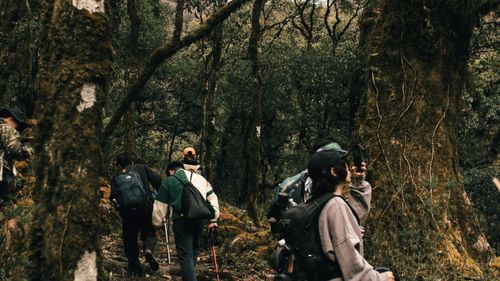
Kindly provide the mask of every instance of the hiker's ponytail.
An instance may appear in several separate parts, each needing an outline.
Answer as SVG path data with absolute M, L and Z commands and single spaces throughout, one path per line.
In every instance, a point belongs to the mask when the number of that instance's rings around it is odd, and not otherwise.
M 333 176 L 329 172 L 323 177 L 319 180 L 313 180 L 312 185 L 312 197 L 315 198 L 327 193 L 331 193 L 335 192 L 338 185 L 346 180 L 348 172 L 346 169 L 346 161 L 342 160 L 333 166 L 336 172 L 337 176 Z

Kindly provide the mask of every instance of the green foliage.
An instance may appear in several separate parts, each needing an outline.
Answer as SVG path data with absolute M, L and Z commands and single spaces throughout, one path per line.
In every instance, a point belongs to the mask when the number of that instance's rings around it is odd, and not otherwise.
M 500 64 L 500 57 L 498 53 L 498 43 L 499 35 L 495 27 L 494 17 L 488 16 L 481 20 L 481 26 L 475 30 L 472 45 L 472 53 L 469 65 L 469 77 L 466 89 L 462 97 L 461 124 L 458 129 L 459 133 L 459 147 L 460 163 L 464 170 L 465 188 L 470 197 L 474 207 L 478 211 L 482 228 L 487 236 L 490 243 L 498 256 L 500 252 L 500 243 L 498 235 L 500 230 L 499 209 L 498 204 L 500 194 L 495 190 L 491 180 L 493 176 L 499 177 L 500 171 L 498 153 L 500 137 L 500 78 L 498 71 Z
M 500 205 L 497 203 L 500 202 L 500 194 L 492 182 L 492 177 L 500 177 L 500 172 L 493 170 L 495 169 L 473 168 L 466 171 L 464 175 L 466 180 L 465 184 L 465 188 L 472 201 L 474 209 L 478 211 L 480 223 L 483 230 L 488 239 L 488 241 L 496 253 L 496 255 L 500 255 L 500 238 L 498 234 L 500 231 Z

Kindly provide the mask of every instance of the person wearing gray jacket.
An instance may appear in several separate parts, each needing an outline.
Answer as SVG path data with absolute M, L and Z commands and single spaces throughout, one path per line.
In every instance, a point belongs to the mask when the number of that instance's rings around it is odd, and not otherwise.
M 318 223 L 319 229 L 319 238 L 323 252 L 328 260 L 339 265 L 343 277 L 332 278 L 331 281 L 341 281 L 345 280 L 360 281 L 395 281 L 393 272 L 387 272 L 381 273 L 375 270 L 363 257 L 363 231 L 361 226 L 366 220 L 370 207 L 372 191 L 371 185 L 365 180 L 366 162 L 362 167 L 361 172 L 357 172 L 354 167 L 349 171 L 345 159 L 346 155 L 335 151 L 321 151 L 314 154 L 310 159 L 308 165 L 308 171 L 312 181 L 312 197 L 316 198 L 328 193 L 333 193 L 340 196 L 334 197 L 327 202 L 320 214 Z M 348 203 L 340 197 L 346 182 L 350 182 L 350 194 Z

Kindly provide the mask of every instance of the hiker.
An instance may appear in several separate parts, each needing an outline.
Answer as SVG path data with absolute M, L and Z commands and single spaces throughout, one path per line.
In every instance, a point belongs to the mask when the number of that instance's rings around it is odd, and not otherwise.
M 154 256 L 157 241 L 155 234 L 155 229 L 152 224 L 152 208 L 154 197 L 153 191 L 151 190 L 150 185 L 157 191 L 160 186 L 162 178 L 145 164 L 133 164 L 130 156 L 126 153 L 121 153 L 116 158 L 116 163 L 120 171 L 118 175 L 114 177 L 112 183 L 110 200 L 114 203 L 122 219 L 123 243 L 124 249 L 128 262 L 128 272 L 130 276 L 143 276 L 143 271 L 139 259 L 139 250 L 138 237 L 139 232 L 144 245 L 144 256 L 150 267 L 154 271 L 158 270 L 159 266 Z M 144 197 L 139 197 L 136 195 L 139 190 L 143 190 Z M 131 192 L 126 192 L 131 188 L 137 188 Z M 133 201 L 140 202 L 132 206 Z
M 13 191 L 14 178 L 17 174 L 16 169 L 14 165 L 13 160 L 27 159 L 34 153 L 31 147 L 22 144 L 20 140 L 20 132 L 29 126 L 27 125 L 25 118 L 25 114 L 21 111 L 15 108 L 4 108 L 0 110 L 0 208 L 4 207 L 12 203 L 13 199 L 10 195 Z
M 363 162 L 361 169 L 357 171 L 355 166 L 349 170 L 345 158 L 348 154 L 338 150 L 317 152 L 310 158 L 307 169 L 312 181 L 312 196 L 311 201 L 329 196 L 320 213 L 318 221 L 319 234 L 318 238 L 324 255 L 330 266 L 322 268 L 320 275 L 325 274 L 319 280 L 333 280 L 337 281 L 346 280 L 395 280 L 394 274 L 390 271 L 382 273 L 377 272 L 363 257 L 363 237 L 361 225 L 365 222 L 370 208 L 372 191 L 371 185 L 365 179 L 366 163 Z M 350 194 L 348 203 L 341 197 L 345 183 L 350 181 Z M 298 259 L 299 266 L 301 261 Z
M 271 232 L 275 234 L 279 232 L 279 227 L 280 219 L 284 211 L 290 207 L 307 201 L 311 196 L 312 181 L 308 174 L 307 168 L 305 170 L 280 182 L 277 187 L 274 204 L 273 202 L 266 215 L 271 227 Z M 278 272 L 276 276 L 276 280 L 293 277 L 295 281 L 303 279 L 300 272 L 294 268 L 294 258 L 292 254 L 287 248 L 284 239 L 278 242 L 278 247 L 274 250 L 273 255 L 274 262 Z M 311 155 L 316 152 L 325 151 L 339 151 L 344 154 L 349 153 L 342 149 L 335 139 L 328 137 L 316 143 L 312 148 Z
M 277 186 L 277 188 L 274 202 L 269 209 L 266 216 L 271 226 L 271 230 L 274 234 L 276 231 L 276 225 L 282 212 L 291 205 L 302 203 L 307 201 L 311 196 L 311 188 L 312 182 L 308 175 L 307 169 L 280 182 Z M 341 149 L 340 145 L 332 138 L 325 138 L 314 145 L 312 152 L 313 153 L 321 151 L 338 150 L 345 151 Z
M 190 147 L 186 147 L 183 151 L 184 158 L 182 162 L 183 164 L 183 168 L 188 171 L 194 172 L 203 176 L 203 170 L 201 166 L 196 159 L 196 151 L 194 148 Z
M 185 170 L 183 163 L 178 161 L 167 164 L 167 170 L 168 176 L 162 183 L 158 192 L 153 208 L 153 223 L 157 228 L 161 228 L 170 206 L 172 206 L 173 212 L 172 216 L 173 222 L 173 230 L 177 254 L 181 267 L 182 281 L 197 281 L 196 277 L 195 268 L 197 256 L 199 239 L 203 232 L 204 226 L 207 225 L 208 231 L 214 231 L 217 226 L 217 221 L 219 214 L 219 208 L 217 196 L 213 191 L 211 184 L 202 176 L 196 173 Z M 208 201 L 212 212 L 210 221 L 184 218 L 181 194 L 184 196 L 183 189 L 190 188 L 187 184 L 192 184 L 201 194 L 204 200 Z

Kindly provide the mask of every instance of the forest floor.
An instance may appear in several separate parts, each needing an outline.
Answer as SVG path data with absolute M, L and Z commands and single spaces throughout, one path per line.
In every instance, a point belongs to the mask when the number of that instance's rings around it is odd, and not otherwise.
M 157 245 L 157 251 L 155 256 L 160 266 L 159 271 L 151 271 L 142 254 L 140 260 L 146 276 L 141 278 L 133 277 L 129 277 L 127 273 L 127 260 L 124 254 L 121 233 L 114 233 L 109 235 L 102 237 L 101 242 L 103 246 L 103 258 L 104 268 L 111 280 L 140 280 L 145 279 L 154 281 L 159 280 L 172 280 L 174 281 L 181 280 L 180 273 L 180 268 L 173 241 L 173 235 L 169 236 L 170 244 L 171 264 L 168 263 L 167 245 L 165 241 L 160 241 Z M 213 259 L 207 250 L 202 249 L 199 254 L 196 268 L 199 281 L 210 280 L 216 280 Z M 220 271 L 221 280 L 239 280 L 232 277 L 233 275 L 230 270 L 226 268 Z M 161 235 L 164 235 L 163 230 Z
M 219 224 L 219 235 L 222 245 L 216 248 L 217 261 L 219 269 L 220 280 L 254 281 L 259 280 L 272 280 L 274 272 L 270 262 L 270 258 L 272 250 L 272 243 L 268 230 L 256 228 L 247 224 L 244 212 L 234 207 L 223 207 Z M 151 271 L 142 254 L 140 260 L 145 273 L 145 277 L 130 277 L 127 273 L 127 260 L 124 254 L 120 221 L 116 214 L 110 214 L 114 217 L 107 222 L 114 222 L 109 227 L 107 235 L 102 236 L 101 243 L 104 269 L 111 281 L 118 280 L 130 281 L 135 280 L 172 280 L 176 281 L 181 279 L 180 267 L 176 253 L 171 224 L 169 230 L 169 243 L 171 259 L 171 264 L 168 263 L 167 247 L 164 230 L 161 229 L 157 236 L 162 238 L 158 242 L 155 256 L 160 266 L 158 271 Z M 196 269 L 198 281 L 217 280 L 209 239 L 205 237 L 201 240 Z

